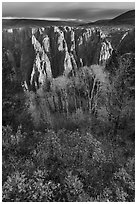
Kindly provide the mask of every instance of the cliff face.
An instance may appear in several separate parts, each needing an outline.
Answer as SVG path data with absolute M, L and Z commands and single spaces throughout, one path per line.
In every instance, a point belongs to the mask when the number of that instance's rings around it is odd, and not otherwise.
M 119 69 L 121 62 L 121 61 L 125 60 L 126 61 L 122 63 L 127 63 L 127 60 L 130 66 L 130 63 L 135 65 L 134 60 L 135 62 L 135 29 L 130 30 L 132 31 L 127 31 L 123 36 L 121 39 L 119 44 L 117 45 L 117 49 L 115 50 L 113 50 L 111 57 L 109 59 L 106 64 L 106 70 L 108 70 L 112 75 L 112 73 L 115 74 L 116 70 Z
M 14 70 L 16 76 L 20 82 L 24 85 L 26 89 L 33 90 L 38 88 L 42 84 L 43 84 L 46 78 L 55 78 L 61 75 L 65 75 L 66 76 L 70 73 L 75 73 L 80 67 L 85 66 L 89 66 L 93 64 L 104 64 L 109 57 L 112 53 L 112 48 L 110 43 L 106 39 L 104 34 L 99 30 L 92 28 L 69 27 L 65 26 L 61 27 L 53 26 L 37 28 L 29 28 L 7 29 L 3 29 L 3 46 L 5 49 L 9 60 Z

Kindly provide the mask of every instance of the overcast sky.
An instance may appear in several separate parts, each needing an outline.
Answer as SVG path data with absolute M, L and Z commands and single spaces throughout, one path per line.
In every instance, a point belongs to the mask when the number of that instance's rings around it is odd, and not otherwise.
M 2 13 L 3 17 L 16 17 L 37 18 L 61 18 L 78 19 L 82 19 L 94 21 L 95 20 L 101 19 L 112 18 L 120 14 L 132 9 L 135 9 L 135 3 L 133 2 L 3 2 L 2 5 Z

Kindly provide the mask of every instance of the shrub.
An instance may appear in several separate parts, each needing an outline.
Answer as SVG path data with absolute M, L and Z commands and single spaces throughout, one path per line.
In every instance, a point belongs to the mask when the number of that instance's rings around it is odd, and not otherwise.
M 84 193 L 83 186 L 82 182 L 81 182 L 77 176 L 78 175 L 72 175 L 72 172 L 67 172 L 67 175 L 64 181 L 64 188 L 65 186 L 64 190 L 67 196 L 67 200 L 70 202 L 74 202 L 78 201 L 79 197 Z
M 45 176 L 44 178 L 43 172 L 39 171 L 35 172 L 31 178 L 26 177 L 25 173 L 23 172 L 16 172 L 9 176 L 7 180 L 4 184 L 3 189 L 3 201 L 22 202 L 33 202 L 37 201 L 41 202 L 46 201 L 44 202 L 54 201 L 54 193 L 56 192 L 60 185 L 55 183 L 51 181 L 45 181 Z
M 32 140 L 29 139 L 29 135 L 21 132 L 20 128 L 17 133 L 13 133 L 11 127 L 3 128 L 4 140 L 3 146 L 9 151 L 4 155 L 3 163 L 4 169 L 3 176 L 4 174 L 3 183 L 3 201 L 47 201 L 92 201 L 130 201 L 134 199 L 134 160 L 131 156 L 126 164 L 117 158 L 125 156 L 123 148 L 117 155 L 118 147 L 108 143 L 105 140 L 101 142 L 90 133 L 77 130 L 70 131 L 65 129 L 62 129 L 56 132 L 52 130 L 45 130 L 45 133 L 33 131 L 31 135 Z M 27 149 L 24 155 L 22 153 L 23 149 L 20 147 L 25 144 Z M 15 139 L 12 141 L 10 136 L 14 134 Z M 31 142 L 23 143 L 24 139 L 27 141 L 26 138 Z M 22 135 L 26 135 L 22 141 Z M 8 138 L 8 140 L 4 139 Z
M 48 82 L 48 87 L 46 81 L 44 87 L 39 88 L 36 93 L 30 92 L 26 92 L 26 105 L 29 113 L 34 124 L 34 131 L 30 130 L 28 125 L 27 133 L 20 125 L 16 130 L 8 126 L 3 126 L 3 136 L 2 140 L 3 146 L 3 201 L 26 202 L 51 202 L 63 201 L 68 202 L 107 202 L 112 201 L 123 202 L 134 201 L 134 177 L 135 173 L 134 166 L 134 144 L 130 137 L 128 139 L 125 135 L 132 133 L 134 117 L 134 83 L 132 78 L 129 73 L 131 71 L 127 64 L 123 69 L 117 71 L 115 77 L 111 82 L 100 66 L 94 66 L 81 68 L 73 77 L 67 78 L 63 76 Z
M 102 87 L 105 81 L 105 75 L 100 66 L 95 65 L 90 67 L 84 67 L 79 69 L 75 76 L 68 78 L 64 76 L 56 78 L 51 80 L 50 83 L 49 89 L 47 89 L 47 84 L 45 81 L 45 86 L 41 87 L 34 93 L 32 92 L 26 93 L 27 97 L 27 102 L 28 110 L 31 115 L 33 121 L 36 126 L 44 125 L 49 127 L 53 127 L 56 119 L 55 116 L 57 114 L 60 119 L 64 116 L 69 123 L 68 119 L 71 118 L 77 126 L 82 123 L 82 117 L 86 114 L 96 114 L 98 106 L 98 100 L 100 96 L 100 91 L 102 91 Z
M 21 134 L 23 133 L 21 132 L 22 126 L 19 126 L 16 133 L 15 134 L 10 126 L 4 127 L 3 125 L 2 132 L 2 136 L 3 148 L 8 150 L 10 148 L 14 146 L 15 147 L 19 146 L 20 145 L 22 144 L 26 137 L 26 133 Z
M 107 98 L 106 108 L 108 112 L 109 118 L 110 123 L 112 124 L 112 128 L 114 137 L 116 137 L 118 130 L 122 130 L 124 129 L 126 137 L 131 134 L 132 135 L 133 134 L 134 136 L 134 128 L 135 106 L 134 102 L 135 92 L 134 94 L 135 84 L 134 82 L 135 78 L 135 74 L 134 76 L 135 69 L 133 60 L 129 59 L 130 57 L 131 56 L 127 57 L 128 53 L 125 57 L 125 55 L 121 57 L 121 59 L 119 67 L 115 73 L 115 76 L 111 78 L 110 86 L 108 87 Z

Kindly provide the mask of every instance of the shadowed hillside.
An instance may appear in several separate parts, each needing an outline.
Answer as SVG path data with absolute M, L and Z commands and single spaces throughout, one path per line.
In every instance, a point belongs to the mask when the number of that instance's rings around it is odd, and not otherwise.
M 135 25 L 135 10 L 132 10 L 128 11 L 112 19 L 106 19 L 102 20 L 102 19 L 97 21 L 85 24 L 81 24 L 84 25 L 88 25 L 86 26 L 90 25 L 88 26 L 95 25 L 101 25 L 99 26 L 104 25 L 112 26 L 117 25 Z
M 130 10 L 132 11 L 128 11 L 124 13 L 109 21 L 109 23 L 116 24 L 131 24 L 135 25 L 135 10 Z

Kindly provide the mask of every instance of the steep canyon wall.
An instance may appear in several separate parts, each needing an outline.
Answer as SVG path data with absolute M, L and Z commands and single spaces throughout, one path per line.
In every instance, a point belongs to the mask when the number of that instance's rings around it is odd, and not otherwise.
M 16 77 L 22 84 L 26 89 L 30 90 L 34 90 L 38 88 L 47 78 L 55 78 L 59 76 L 63 75 L 67 76 L 74 73 L 81 67 L 85 66 L 89 66 L 93 64 L 105 64 L 108 59 L 111 55 L 113 50 L 111 44 L 107 40 L 105 36 L 101 30 L 93 28 L 72 27 L 64 26 L 56 27 L 58 26 L 46 26 L 48 27 L 34 28 L 23 28 L 7 29 L 3 29 L 2 41 L 2 45 L 5 50 L 9 60 L 15 73 Z

